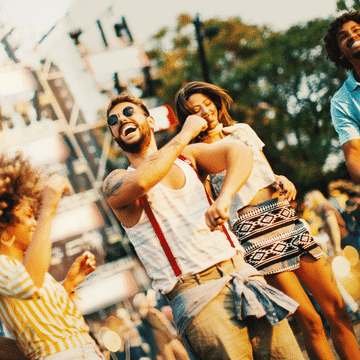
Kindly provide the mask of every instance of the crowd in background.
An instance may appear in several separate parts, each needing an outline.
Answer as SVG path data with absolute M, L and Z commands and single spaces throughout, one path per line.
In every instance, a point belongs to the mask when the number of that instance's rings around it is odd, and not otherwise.
M 104 322 L 88 320 L 89 325 L 93 336 L 99 345 L 104 355 L 107 360 L 190 360 L 181 339 L 175 327 L 171 309 L 168 305 L 166 299 L 151 289 L 146 292 L 140 292 L 133 297 L 132 304 L 127 303 L 127 307 L 120 305 L 111 310 L 111 314 Z M 115 332 L 115 339 L 109 340 L 109 331 L 114 335 Z
M 318 190 L 313 190 L 305 194 L 303 201 L 297 205 L 298 216 L 302 218 L 308 222 L 311 234 L 323 249 L 326 254 L 331 258 L 341 254 L 341 249 L 348 245 L 352 246 L 360 252 L 360 210 L 359 206 L 360 202 L 360 186 L 348 180 L 339 180 L 331 182 L 328 186 L 328 198 Z

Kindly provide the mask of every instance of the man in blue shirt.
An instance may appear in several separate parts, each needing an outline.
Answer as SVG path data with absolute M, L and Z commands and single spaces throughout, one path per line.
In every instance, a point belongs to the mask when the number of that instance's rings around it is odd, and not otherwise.
M 330 26 L 324 39 L 325 48 L 329 59 L 338 66 L 351 71 L 347 79 L 333 97 L 331 101 L 331 116 L 333 124 L 338 134 L 344 153 L 346 166 L 353 180 L 360 183 L 360 13 L 352 11 L 343 14 L 334 20 Z

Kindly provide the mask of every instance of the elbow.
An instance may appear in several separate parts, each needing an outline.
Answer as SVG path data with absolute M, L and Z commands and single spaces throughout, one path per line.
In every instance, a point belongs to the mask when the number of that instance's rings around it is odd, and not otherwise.
M 140 197 L 147 193 L 154 185 L 149 183 L 148 179 L 145 178 L 147 177 L 141 177 L 137 180 L 136 185 L 136 192 L 138 195 L 138 197 Z

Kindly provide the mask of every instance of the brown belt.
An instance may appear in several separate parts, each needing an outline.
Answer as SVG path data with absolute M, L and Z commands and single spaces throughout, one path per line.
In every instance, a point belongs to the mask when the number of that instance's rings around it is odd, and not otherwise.
M 235 270 L 233 269 L 239 270 L 246 263 L 241 255 L 236 255 L 231 258 L 227 260 L 218 263 L 196 274 L 189 275 L 185 275 L 181 276 L 173 289 L 169 293 L 165 294 L 166 300 L 171 300 L 184 291 L 214 279 L 218 279 L 225 276 Z

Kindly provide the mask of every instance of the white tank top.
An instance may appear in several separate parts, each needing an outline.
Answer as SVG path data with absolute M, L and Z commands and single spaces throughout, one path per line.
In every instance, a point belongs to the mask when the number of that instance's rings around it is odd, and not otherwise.
M 228 231 L 236 248 L 232 247 L 224 232 L 219 230 L 211 232 L 205 221 L 205 213 L 209 205 L 203 185 L 192 168 L 182 160 L 178 159 L 174 162 L 184 172 L 186 180 L 183 188 L 177 190 L 171 189 L 159 183 L 148 192 L 148 201 L 156 219 L 160 226 L 179 267 L 183 275 L 188 274 L 195 274 L 235 255 L 237 251 L 243 252 L 242 248 L 234 234 Z M 136 225 L 130 228 L 125 228 L 127 234 L 148 274 L 153 281 L 153 288 L 165 294 L 175 286 L 177 279 L 144 210 L 140 219 Z M 135 170 L 130 167 L 129 171 Z

